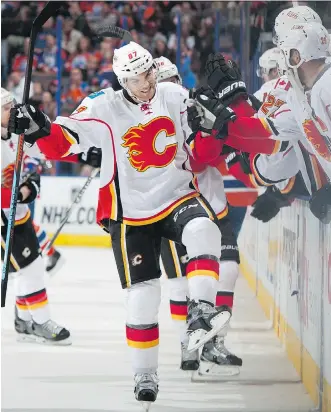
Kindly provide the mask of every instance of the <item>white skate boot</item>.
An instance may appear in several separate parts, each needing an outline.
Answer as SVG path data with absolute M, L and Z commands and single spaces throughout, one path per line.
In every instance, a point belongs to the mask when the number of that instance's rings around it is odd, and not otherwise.
M 140 402 L 144 410 L 148 412 L 151 405 L 156 400 L 158 392 L 158 384 L 159 380 L 156 373 L 143 373 L 141 374 L 135 374 L 134 379 L 135 383 L 135 387 L 134 391 L 136 399 Z
M 180 369 L 184 371 L 195 371 L 199 369 L 199 351 L 197 350 L 189 352 L 187 348 L 188 343 L 181 343 L 181 362 Z
M 216 336 L 204 345 L 201 356 L 200 361 L 200 365 L 198 375 L 203 376 L 211 377 L 234 376 L 240 374 L 240 368 L 242 365 L 242 359 L 233 354 L 225 347 L 224 340 L 224 336 Z
M 71 344 L 70 336 L 70 332 L 63 327 L 58 325 L 55 321 L 50 320 L 42 324 L 38 324 L 32 320 L 30 321 L 25 321 L 19 318 L 15 307 L 15 329 L 18 334 L 18 340 L 24 342 L 40 343 L 44 344 L 59 345 L 65 346 Z
M 190 352 L 196 350 L 222 331 L 223 329 L 227 327 L 231 317 L 231 309 L 227 306 L 222 306 L 217 308 L 209 302 L 201 300 L 197 302 L 193 301 L 189 301 L 188 305 L 187 328 L 187 334 L 189 338 L 187 350 Z

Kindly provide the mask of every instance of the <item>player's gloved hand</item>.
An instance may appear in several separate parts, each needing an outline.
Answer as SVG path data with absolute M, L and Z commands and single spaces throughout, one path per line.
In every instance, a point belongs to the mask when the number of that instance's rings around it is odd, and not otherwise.
M 18 198 L 18 203 L 22 203 L 25 204 L 33 202 L 37 197 L 40 191 L 40 175 L 36 173 L 32 173 L 28 175 L 27 175 L 24 180 L 19 187 Z M 30 194 L 26 197 L 24 198 L 23 192 L 20 190 L 25 187 L 29 190 Z
M 209 54 L 205 69 L 205 74 L 209 87 L 213 90 L 224 106 L 227 106 L 242 96 L 246 99 L 248 95 L 245 84 L 242 80 L 240 69 L 234 61 L 230 60 L 227 63 L 221 53 L 217 53 L 215 54 Z
M 314 216 L 323 223 L 328 225 L 331 221 L 331 183 L 328 183 L 315 192 L 312 196 L 309 202 L 310 209 Z
M 203 116 L 200 126 L 207 130 L 212 131 L 216 131 L 215 138 L 220 139 L 224 138 L 228 135 L 227 124 L 230 121 L 234 121 L 236 118 L 234 111 L 230 108 L 224 106 L 209 87 L 202 87 L 193 93 L 192 97 L 193 97 L 197 107 L 201 108 Z
M 235 151 L 231 153 L 226 157 L 225 161 L 230 172 L 231 174 L 231 168 L 238 163 L 239 163 L 242 170 L 245 174 L 251 174 L 252 172 L 250 166 L 250 164 L 249 153 L 243 152 Z
M 284 195 L 274 186 L 269 186 L 265 192 L 257 198 L 253 205 L 253 211 L 251 212 L 251 216 L 265 223 L 269 221 L 277 215 L 282 207 L 286 207 L 291 205 L 291 203 L 288 199 L 286 195 Z
M 11 133 L 20 134 L 25 133 L 25 141 L 31 145 L 33 145 L 37 140 L 50 134 L 51 122 L 47 115 L 38 109 L 31 105 L 27 104 L 26 105 L 18 104 L 13 107 L 10 112 L 8 127 L 8 132 Z
M 95 168 L 99 168 L 101 167 L 102 153 L 101 148 L 91 147 L 87 152 L 81 153 L 78 156 L 79 161 L 84 164 L 86 164 Z

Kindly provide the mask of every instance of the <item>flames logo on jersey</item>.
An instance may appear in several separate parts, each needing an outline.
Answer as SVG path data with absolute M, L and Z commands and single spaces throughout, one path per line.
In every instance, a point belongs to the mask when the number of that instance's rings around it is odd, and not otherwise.
M 165 132 L 166 137 L 175 136 L 175 126 L 172 120 L 167 117 L 158 117 L 145 124 L 138 124 L 138 126 L 131 127 L 122 138 L 124 142 L 121 147 L 128 148 L 128 159 L 133 168 L 140 172 L 144 172 L 150 167 L 161 168 L 165 167 L 171 163 L 175 157 L 177 152 L 177 143 L 170 144 L 165 146 L 163 151 L 159 152 L 156 148 L 156 140 L 161 132 Z
M 11 188 L 12 186 L 14 174 L 15 165 L 12 163 L 8 165 L 2 170 L 1 179 L 1 186 L 5 188 Z
M 326 143 L 325 143 L 324 138 L 320 133 L 312 120 L 304 120 L 303 126 L 306 136 L 309 141 L 315 149 L 320 155 L 322 157 L 327 161 L 331 162 L 331 154 Z M 322 131 L 327 131 L 327 128 L 323 122 L 319 119 L 317 119 L 321 127 Z

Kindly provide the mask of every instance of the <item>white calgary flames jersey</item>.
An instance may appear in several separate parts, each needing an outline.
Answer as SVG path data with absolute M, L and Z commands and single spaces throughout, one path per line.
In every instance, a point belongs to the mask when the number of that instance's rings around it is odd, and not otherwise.
M 1 178 L 1 187 L 7 189 L 11 189 L 12 180 L 14 172 L 15 158 L 15 154 L 13 150 L 9 145 L 9 142 L 2 140 L 1 143 L 1 171 L 2 169 Z M 27 220 L 30 215 L 29 207 L 25 204 L 18 204 L 17 206 L 15 219 L 17 224 L 22 223 Z M 3 211 L 8 219 L 9 213 L 9 208 L 3 208 Z
M 278 80 L 277 78 L 275 79 L 274 79 L 264 83 L 259 90 L 254 93 L 254 95 L 260 102 L 264 102 L 266 97 L 268 94 L 274 87 Z
M 224 186 L 223 177 L 220 171 L 215 167 L 208 166 L 205 170 L 200 173 L 196 173 L 193 182 L 194 187 L 201 193 L 211 206 L 219 220 L 226 215 L 228 211 L 227 206 L 227 199 L 225 193 Z
M 122 219 L 127 225 L 137 225 L 148 224 L 159 220 L 168 215 L 178 204 L 187 199 L 198 195 L 191 185 L 193 174 L 185 168 L 190 150 L 186 140 L 192 132 L 188 125 L 185 101 L 188 97 L 188 91 L 181 86 L 171 83 L 162 83 L 157 86 L 155 97 L 147 104 L 136 104 L 125 97 L 123 90 L 115 92 L 111 87 L 88 96 L 70 117 L 58 117 L 55 122 L 61 126 L 64 134 L 71 145 L 67 154 L 85 151 L 94 146 L 102 149 L 102 161 L 100 177 L 100 191 L 98 213 L 98 221 L 109 217 L 114 220 Z
M 273 82 L 265 99 L 257 114 L 260 119 L 271 119 L 278 135 L 274 138 L 281 141 L 294 140 L 299 139 L 302 135 L 294 119 L 290 109 L 287 104 L 287 95 L 291 85 L 285 75 Z M 299 172 L 299 165 L 294 147 L 297 143 L 291 141 L 285 151 L 280 152 L 270 155 L 259 155 L 255 157 L 253 164 L 255 169 L 255 174 L 262 184 L 273 184 L 285 179 L 289 179 L 294 176 Z
M 302 104 L 292 88 L 289 94 L 288 101 L 296 120 L 305 138 L 302 139 L 302 143 L 309 152 L 315 155 L 327 175 L 331 180 L 331 91 L 329 85 L 331 85 L 331 67 L 329 66 L 327 70 L 322 73 L 310 91 L 306 93 L 308 102 L 313 110 L 315 115 L 315 119 L 319 124 L 322 134 L 319 131 L 317 127 L 303 108 Z

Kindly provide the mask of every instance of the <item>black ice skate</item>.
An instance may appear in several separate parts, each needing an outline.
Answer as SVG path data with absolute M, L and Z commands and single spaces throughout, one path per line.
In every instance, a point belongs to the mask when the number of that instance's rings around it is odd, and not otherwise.
M 189 300 L 188 306 L 187 327 L 188 325 L 187 333 L 189 338 L 187 350 L 190 352 L 196 350 L 222 331 L 223 329 L 227 327 L 231 317 L 231 309 L 227 306 L 223 306 L 216 308 L 212 303 L 201 300 L 197 302 Z
M 134 379 L 135 383 L 135 387 L 134 391 L 136 399 L 140 402 L 144 410 L 148 412 L 151 405 L 156 400 L 158 392 L 158 381 L 159 383 L 158 377 L 156 373 L 144 373 L 142 374 L 135 374 Z
M 199 369 L 199 352 L 198 350 L 190 352 L 187 349 L 187 343 L 182 343 L 181 346 L 181 362 L 180 369 L 184 371 L 195 371 Z
M 48 272 L 50 276 L 56 275 L 54 274 L 58 272 L 58 270 L 63 266 L 64 262 L 64 259 L 60 252 L 59 253 L 56 249 L 53 254 L 49 256 L 47 256 L 46 265 L 46 272 Z
M 29 321 L 25 321 L 19 318 L 17 313 L 17 309 L 15 307 L 15 329 L 18 334 L 18 340 L 23 342 L 27 342 L 65 346 L 71 344 L 70 336 L 70 332 L 63 327 L 58 325 L 55 321 L 50 320 L 42 324 L 36 324 L 33 320 Z
M 240 374 L 240 368 L 242 365 L 242 359 L 233 354 L 225 347 L 224 340 L 224 336 L 215 336 L 214 338 L 206 343 L 203 348 L 200 360 L 199 375 L 220 376 L 232 376 Z

